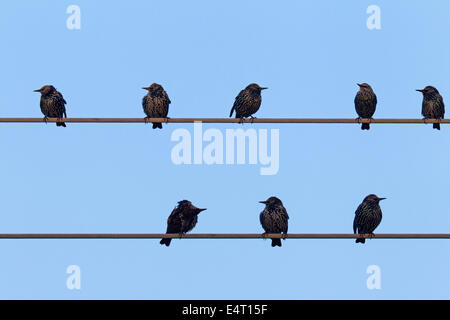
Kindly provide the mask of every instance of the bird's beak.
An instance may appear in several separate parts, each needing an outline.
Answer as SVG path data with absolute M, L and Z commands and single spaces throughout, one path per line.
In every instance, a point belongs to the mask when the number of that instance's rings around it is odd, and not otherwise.
M 423 92 L 423 89 L 416 89 L 416 91 Z
M 268 87 L 261 87 L 261 90 L 265 90 L 269 88 Z
M 379 201 L 387 199 L 385 198 L 378 198 Z
M 41 89 L 35 89 L 37 90 L 33 90 L 33 92 L 41 92 Z
M 199 208 L 198 211 L 201 212 L 207 210 L 206 208 Z
M 259 201 L 259 203 L 266 204 L 268 202 L 266 201 Z
M 357 83 L 358 86 L 361 87 L 361 84 Z
M 142 89 L 147 90 L 149 90 L 149 87 L 142 87 Z

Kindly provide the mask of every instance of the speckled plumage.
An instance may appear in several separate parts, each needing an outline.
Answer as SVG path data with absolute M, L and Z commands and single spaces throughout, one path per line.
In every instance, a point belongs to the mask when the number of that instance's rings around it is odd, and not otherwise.
M 266 233 L 281 233 L 286 234 L 288 230 L 288 221 L 289 217 L 286 210 L 283 205 L 280 199 L 276 197 L 271 197 L 265 201 L 259 201 L 266 205 L 264 209 L 260 214 L 260 222 L 262 226 Z M 282 247 L 281 239 L 272 239 L 272 247 L 278 246 Z
M 178 206 L 174 208 L 169 217 L 167 221 L 167 229 L 166 233 L 169 234 L 179 233 L 180 234 L 186 233 L 193 229 L 197 223 L 198 219 L 198 214 L 207 209 L 201 209 L 194 206 L 190 201 L 186 200 L 178 201 Z M 169 246 L 171 242 L 171 238 L 163 238 L 160 242 L 160 244 L 164 244 L 167 246 Z
M 365 83 L 361 84 L 357 84 L 360 88 L 355 97 L 354 101 L 355 105 L 355 109 L 359 117 L 362 118 L 371 119 L 376 109 L 377 102 L 377 98 L 370 85 Z M 370 123 L 363 123 L 361 127 L 362 130 L 370 130 Z
M 241 118 L 241 119 L 245 118 L 250 117 L 259 110 L 261 103 L 262 98 L 261 97 L 261 91 L 268 88 L 261 87 L 257 84 L 253 83 L 253 84 L 248 85 L 245 89 L 241 91 L 236 98 L 230 113 L 229 117 L 232 117 L 234 110 L 236 114 L 235 118 Z
M 373 234 L 373 232 L 380 223 L 382 219 L 382 212 L 378 202 L 386 198 L 380 198 L 373 194 L 370 194 L 364 198 L 363 202 L 360 204 L 355 212 L 355 216 L 353 224 L 353 230 L 354 234 Z M 355 243 L 365 243 L 365 238 L 357 238 Z
M 143 98 L 142 103 L 143 109 L 148 118 L 167 118 L 168 113 L 169 109 L 169 105 L 171 102 L 166 92 L 161 85 L 154 83 L 149 87 L 142 88 L 149 92 Z M 159 128 L 162 129 L 162 123 L 153 123 L 153 129 Z
M 45 115 L 44 119 L 51 118 L 60 118 L 67 117 L 65 105 L 66 103 L 61 93 L 56 90 L 52 85 L 46 85 L 39 89 L 33 91 L 41 93 L 40 106 L 41 112 Z M 66 127 L 65 122 L 56 122 L 56 125 Z
M 423 89 L 419 89 L 416 91 L 422 92 L 423 96 L 422 109 L 422 114 L 425 119 L 444 119 L 445 108 L 442 96 L 439 93 L 437 89 L 431 86 L 427 86 Z M 440 130 L 440 123 L 433 123 L 433 128 Z

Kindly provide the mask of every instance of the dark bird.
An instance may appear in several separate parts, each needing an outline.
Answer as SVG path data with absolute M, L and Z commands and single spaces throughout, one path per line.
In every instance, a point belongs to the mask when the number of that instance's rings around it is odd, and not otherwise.
M 366 83 L 361 84 L 357 84 L 360 88 L 356 95 L 354 100 L 355 106 L 356 111 L 359 117 L 358 119 L 364 118 L 367 119 L 372 119 L 373 114 L 375 113 L 377 102 L 377 98 L 370 85 Z M 370 130 L 370 124 L 368 123 L 362 123 L 361 130 Z
M 382 199 L 383 200 L 387 198 L 380 198 L 374 194 L 370 194 L 364 198 L 363 202 L 360 204 L 355 212 L 355 216 L 353 224 L 353 230 L 354 234 L 368 234 L 373 235 L 373 232 L 380 223 L 382 219 L 382 212 L 379 203 Z M 365 243 L 365 238 L 357 238 L 355 243 Z
M 261 91 L 267 89 L 266 87 L 261 87 L 257 84 L 253 83 L 249 85 L 245 89 L 240 92 L 236 98 L 230 113 L 229 117 L 232 117 L 233 111 L 237 112 L 235 118 L 240 118 L 242 122 L 244 118 L 251 117 L 253 120 L 253 114 L 259 110 L 261 103 Z
M 288 221 L 289 217 L 286 210 L 283 205 L 280 199 L 276 197 L 271 197 L 264 201 L 259 202 L 266 205 L 264 209 L 260 214 L 260 222 L 262 226 L 265 231 L 265 234 L 270 233 L 282 233 L 286 236 L 288 229 Z M 278 246 L 281 247 L 281 239 L 277 238 L 278 239 L 272 239 L 272 247 Z
M 171 102 L 166 92 L 161 85 L 154 83 L 150 86 L 141 88 L 148 91 L 147 95 L 143 97 L 142 103 L 143 109 L 148 118 L 164 118 L 168 119 L 167 114 L 168 116 L 169 106 Z M 159 128 L 162 129 L 162 123 L 153 123 L 153 129 Z
M 52 85 L 46 85 L 39 89 L 33 91 L 41 93 L 40 106 L 41 110 L 44 115 L 44 120 L 46 123 L 48 118 L 60 118 L 67 117 L 65 105 L 66 103 L 61 93 L 56 90 Z M 61 126 L 66 127 L 65 122 L 56 122 L 56 126 Z
M 166 234 L 172 234 L 177 233 L 181 235 L 182 234 L 186 233 L 194 228 L 198 220 L 198 214 L 207 209 L 200 209 L 193 205 L 190 201 L 186 200 L 178 201 L 178 206 L 174 208 L 169 217 L 167 221 L 167 229 Z M 163 238 L 160 242 L 160 244 L 164 244 L 167 246 L 169 246 L 171 242 L 171 238 Z
M 422 114 L 424 117 L 424 119 L 444 119 L 445 108 L 442 96 L 439 93 L 437 89 L 432 86 L 427 86 L 423 89 L 417 89 L 416 91 L 422 92 L 423 96 L 422 109 Z M 433 123 L 433 128 L 440 130 L 440 123 Z

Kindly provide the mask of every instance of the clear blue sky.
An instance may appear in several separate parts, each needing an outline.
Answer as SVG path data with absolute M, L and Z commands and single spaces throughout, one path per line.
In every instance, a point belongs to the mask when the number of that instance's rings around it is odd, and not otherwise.
M 450 104 L 450 43 L 448 39 L 449 3 L 445 1 L 203 1 L 27 1 L 1 2 L 0 7 L 0 33 L 2 40 L 0 89 L 2 117 L 41 117 L 38 94 L 31 91 L 52 83 L 66 98 L 68 117 L 142 117 L 142 87 L 161 82 L 171 99 L 170 117 L 226 117 L 239 90 L 254 81 L 267 88 L 258 117 L 356 117 L 353 102 L 358 82 L 370 82 L 379 99 L 375 117 L 420 118 L 422 96 L 414 90 L 433 84 Z M 164 233 L 167 217 L 178 201 L 185 198 L 204 208 L 194 233 L 262 233 L 259 221 L 260 201 L 274 194 L 284 202 L 290 216 L 290 233 L 351 233 L 355 208 L 369 192 L 389 199 L 382 202 L 383 220 L 377 233 L 450 233 L 448 165 L 450 157 L 450 126 L 443 125 L 440 133 L 429 125 L 372 125 L 370 131 L 361 131 L 358 125 L 252 125 L 256 128 L 280 128 L 280 168 L 277 175 L 261 176 L 256 165 L 174 165 L 171 161 L 171 133 L 179 127 L 192 131 L 192 124 L 170 124 L 157 131 L 143 124 L 70 124 L 64 129 L 51 124 L 0 124 L 1 211 L 0 233 Z M 428 298 L 450 298 L 450 241 L 441 240 L 373 240 L 358 246 L 351 240 L 286 240 L 281 248 L 271 248 L 268 240 L 174 240 L 169 248 L 161 246 L 158 240 L 0 240 L 0 298 L 50 298 L 249 299 L 355 298 L 360 299 Z M 366 267 L 378 264 L 382 273 L 382 290 L 366 289 Z M 81 30 L 66 29 L 66 8 L 73 3 L 81 7 Z M 366 29 L 366 8 L 373 3 L 381 7 L 381 30 Z M 66 289 L 66 267 L 75 264 L 81 267 L 81 290 Z M 235 124 L 210 124 L 204 128 L 237 128 Z

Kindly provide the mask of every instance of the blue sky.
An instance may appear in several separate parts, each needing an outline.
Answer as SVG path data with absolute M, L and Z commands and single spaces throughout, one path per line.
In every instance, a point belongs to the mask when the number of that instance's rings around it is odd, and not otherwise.
M 375 118 L 419 118 L 422 96 L 414 90 L 429 85 L 437 87 L 447 102 L 450 95 L 450 44 L 447 40 L 450 3 L 443 1 L 236 1 L 27 1 L 1 2 L 0 7 L 0 33 L 2 40 L 0 89 L 2 117 L 41 117 L 38 94 L 31 91 L 51 83 L 65 95 L 68 117 L 144 117 L 141 106 L 143 87 L 155 82 L 162 84 L 171 98 L 169 117 L 226 117 L 239 90 L 254 81 L 267 88 L 257 117 L 356 117 L 353 101 L 358 81 L 371 84 L 379 99 Z M 175 143 L 169 138 L 176 128 L 192 129 L 192 124 L 169 124 L 159 131 L 143 124 L 68 124 L 65 130 L 52 124 L 0 124 L 2 155 L 0 233 L 164 233 L 167 218 L 178 200 L 187 199 L 208 210 L 202 213 L 194 233 L 259 233 L 260 201 L 274 194 L 283 201 L 290 216 L 290 233 L 351 233 L 355 208 L 369 192 L 389 199 L 382 202 L 383 218 L 378 233 L 449 233 L 450 217 L 447 206 L 450 127 L 443 125 L 440 133 L 429 125 L 372 125 L 370 131 L 361 131 L 358 125 L 282 124 L 253 124 L 254 129 L 280 129 L 280 167 L 277 175 L 261 176 L 257 165 L 173 165 L 170 156 Z M 449 299 L 450 242 L 443 240 L 379 240 L 356 246 L 353 240 L 286 240 L 281 248 L 271 248 L 268 240 L 174 240 L 169 248 L 160 246 L 158 240 L 0 240 L 0 298 L 122 299 Z M 381 8 L 381 30 L 368 30 L 366 8 L 374 3 Z M 74 4 L 81 8 L 81 30 L 66 29 L 67 7 Z M 68 290 L 66 269 L 70 264 L 81 267 L 81 290 Z M 367 266 L 380 266 L 382 290 L 367 290 Z M 207 124 L 204 128 L 226 129 L 239 127 L 233 124 Z

